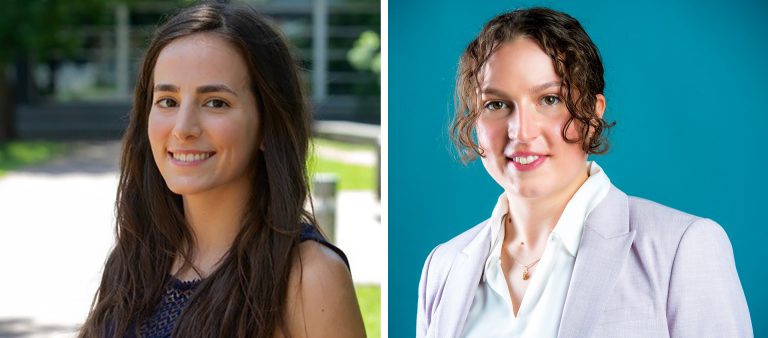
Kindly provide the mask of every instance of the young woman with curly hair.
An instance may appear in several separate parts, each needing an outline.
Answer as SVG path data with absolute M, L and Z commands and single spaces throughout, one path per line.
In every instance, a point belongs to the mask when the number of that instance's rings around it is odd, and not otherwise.
M 502 14 L 489 21 L 461 57 L 456 92 L 456 113 L 451 133 L 464 161 L 479 157 L 488 173 L 504 189 L 489 219 L 433 249 L 424 266 L 419 291 L 417 337 L 752 337 L 752 328 L 745 298 L 735 267 L 732 250 L 726 234 L 717 223 L 626 194 L 612 185 L 605 171 L 587 155 L 605 153 L 608 145 L 604 133 L 612 124 L 603 119 L 606 106 L 602 62 L 598 50 L 577 20 L 567 14 L 544 8 L 531 8 Z

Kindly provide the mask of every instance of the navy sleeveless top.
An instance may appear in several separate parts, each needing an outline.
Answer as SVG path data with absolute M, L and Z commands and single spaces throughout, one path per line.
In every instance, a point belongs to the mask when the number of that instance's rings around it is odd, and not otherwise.
M 140 325 L 139 330 L 140 337 L 145 338 L 162 338 L 171 337 L 176 321 L 185 307 L 188 301 L 201 283 L 203 280 L 181 281 L 170 275 L 168 284 L 165 289 L 161 299 L 152 316 L 146 321 Z M 304 224 L 300 238 L 301 241 L 312 240 L 324 245 L 338 254 L 349 268 L 349 263 L 345 254 L 337 247 L 327 241 L 318 231 L 314 226 Z M 135 337 L 133 324 L 128 329 L 126 337 L 131 338 Z M 113 337 L 113 328 L 108 325 L 108 337 Z

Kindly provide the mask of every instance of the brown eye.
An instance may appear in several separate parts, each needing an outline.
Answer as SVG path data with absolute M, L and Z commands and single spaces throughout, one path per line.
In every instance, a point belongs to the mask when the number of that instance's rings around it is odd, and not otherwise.
M 508 106 L 505 102 L 499 101 L 491 101 L 487 103 L 486 103 L 484 107 L 488 110 L 493 111 L 504 109 L 508 108 Z
M 176 106 L 176 102 L 172 99 L 168 98 L 164 98 L 157 101 L 156 104 L 157 105 L 162 108 L 169 108 L 174 107 Z
M 542 98 L 542 103 L 549 106 L 558 104 L 559 102 L 560 104 L 560 98 L 556 96 L 552 95 L 549 95 Z
M 225 102 L 222 100 L 217 99 L 213 99 L 211 100 L 210 100 L 205 103 L 205 107 L 212 108 L 222 108 L 230 106 Z

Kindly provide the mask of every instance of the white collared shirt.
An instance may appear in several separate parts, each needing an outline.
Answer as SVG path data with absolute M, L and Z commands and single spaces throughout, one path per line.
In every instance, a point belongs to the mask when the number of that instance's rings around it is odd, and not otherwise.
M 491 243 L 489 255 L 485 263 L 483 275 L 475 293 L 463 331 L 463 337 L 534 337 L 539 338 L 556 337 L 585 221 L 590 212 L 604 199 L 612 184 L 599 165 L 594 162 L 587 162 L 589 176 L 567 204 L 561 216 L 550 234 L 544 253 L 531 277 L 518 311 L 517 318 L 514 314 L 511 299 L 501 265 L 500 258 L 504 234 L 504 217 L 508 212 L 508 201 L 504 193 L 500 196 L 489 221 L 491 228 Z

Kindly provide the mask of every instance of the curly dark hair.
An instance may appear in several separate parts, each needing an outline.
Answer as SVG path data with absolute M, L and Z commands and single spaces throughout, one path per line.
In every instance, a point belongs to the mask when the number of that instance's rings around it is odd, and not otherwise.
M 455 116 L 450 128 L 451 137 L 463 162 L 467 162 L 484 155 L 483 151 L 477 144 L 474 138 L 475 123 L 481 111 L 477 99 L 481 70 L 493 53 L 505 43 L 520 37 L 530 38 L 551 58 L 557 75 L 562 79 L 561 88 L 566 106 L 571 116 L 562 130 L 562 136 L 567 142 L 574 143 L 581 142 L 583 150 L 588 154 L 601 154 L 609 150 L 605 132 L 616 123 L 609 123 L 595 112 L 596 95 L 603 93 L 605 85 L 603 74 L 604 70 L 598 49 L 577 20 L 567 14 L 547 8 L 536 7 L 528 9 L 521 9 L 499 15 L 488 22 L 480 33 L 467 47 L 460 60 L 456 84 L 455 103 Z M 569 139 L 565 132 L 576 119 L 580 137 L 576 139 Z

